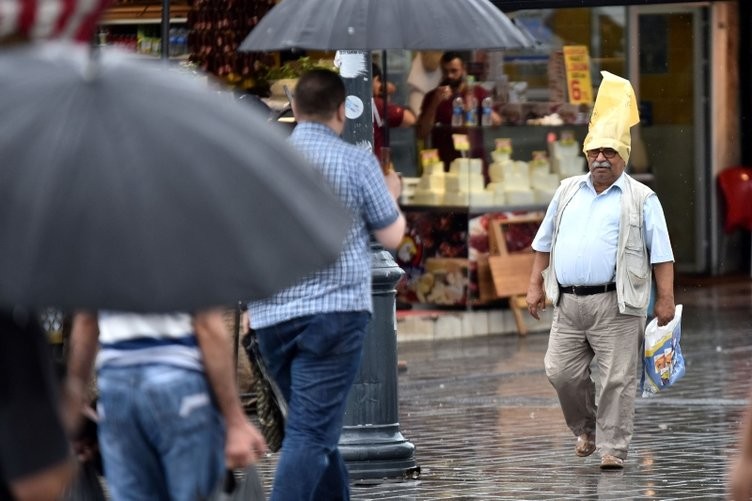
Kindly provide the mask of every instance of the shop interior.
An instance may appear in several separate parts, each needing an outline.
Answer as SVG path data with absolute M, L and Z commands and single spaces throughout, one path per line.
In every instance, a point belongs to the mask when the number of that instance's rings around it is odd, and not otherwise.
M 604 70 L 629 78 L 637 93 L 642 122 L 633 129 L 633 151 L 627 172 L 654 189 L 663 202 L 680 273 L 708 270 L 708 241 L 714 229 L 708 217 L 714 197 L 708 165 L 709 122 L 708 29 L 709 7 L 697 4 L 516 10 L 507 14 L 535 42 L 530 48 L 500 51 L 470 51 L 463 53 L 468 75 L 493 98 L 493 108 L 502 118 L 501 125 L 463 124 L 452 132 L 471 145 L 454 164 L 437 162 L 431 140 L 418 137 L 414 126 L 388 129 L 390 160 L 406 182 L 401 204 L 410 221 L 411 231 L 396 258 L 408 275 L 399 299 L 408 303 L 432 302 L 460 306 L 487 304 L 487 295 L 483 294 L 485 260 L 494 242 L 489 242 L 489 221 L 533 218 L 544 212 L 561 178 L 587 171 L 581 150 L 593 98 Z M 184 66 L 204 71 L 237 95 L 266 104 L 281 121 L 291 121 L 288 96 L 299 73 L 313 66 L 333 67 L 334 53 L 302 52 L 256 54 L 236 52 L 235 47 L 274 2 L 249 0 L 221 3 L 197 0 L 189 4 L 171 4 L 169 57 Z M 389 101 L 420 113 L 418 94 L 437 82 L 436 56 L 410 51 L 373 52 L 373 61 L 383 67 L 390 85 Z M 159 57 L 160 35 L 155 29 L 161 9 L 123 2 L 115 5 L 100 31 L 101 41 Z M 504 232 L 509 249 L 525 249 L 534 231 L 534 223 L 527 222 Z M 446 292 L 427 300 L 425 270 L 434 268 L 433 280 L 440 276 Z M 458 276 L 464 277 L 459 285 L 448 283 Z

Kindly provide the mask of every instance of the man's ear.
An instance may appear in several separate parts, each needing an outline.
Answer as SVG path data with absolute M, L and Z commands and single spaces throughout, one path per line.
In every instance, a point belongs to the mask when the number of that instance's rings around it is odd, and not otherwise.
M 339 106 L 337 110 L 337 117 L 340 122 L 344 123 L 346 119 L 345 104 L 344 100 Z

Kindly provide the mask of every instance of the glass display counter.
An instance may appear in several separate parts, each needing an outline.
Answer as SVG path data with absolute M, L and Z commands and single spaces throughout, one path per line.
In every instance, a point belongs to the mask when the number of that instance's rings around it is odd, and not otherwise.
M 532 212 L 543 215 L 546 205 L 482 207 L 402 205 L 407 222 L 406 234 L 396 254 L 396 261 L 406 273 L 397 286 L 397 302 L 406 305 L 428 305 L 446 307 L 471 307 L 484 305 L 497 300 L 486 264 L 490 249 L 489 232 L 490 222 L 495 219 L 511 219 L 530 216 Z M 537 223 L 517 224 L 505 234 L 507 249 L 511 252 L 524 249 L 530 246 L 537 230 Z

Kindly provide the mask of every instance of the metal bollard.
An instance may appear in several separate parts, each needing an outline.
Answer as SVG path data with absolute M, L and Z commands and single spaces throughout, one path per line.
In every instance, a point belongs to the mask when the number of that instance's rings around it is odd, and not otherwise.
M 379 246 L 372 243 L 372 292 L 374 313 L 368 328 L 360 371 L 349 394 L 339 449 L 347 465 L 351 480 L 367 480 L 383 478 L 417 479 L 421 471 L 415 460 L 415 446 L 400 433 L 397 370 L 396 313 L 395 309 L 396 295 L 395 286 L 404 272 L 393 260 L 391 254 Z
M 402 436 L 399 427 L 397 384 L 396 324 L 396 285 L 404 272 L 380 245 L 372 243 L 372 280 L 373 314 L 366 337 L 360 371 L 349 394 L 339 448 L 348 468 L 351 480 L 361 480 L 387 478 L 418 478 L 420 470 L 415 461 L 415 446 Z M 343 65 L 340 72 L 347 90 L 346 112 L 347 122 L 342 137 L 353 145 L 373 144 L 372 91 L 370 53 L 363 51 L 337 51 Z M 363 73 L 351 74 L 351 68 L 361 69 Z

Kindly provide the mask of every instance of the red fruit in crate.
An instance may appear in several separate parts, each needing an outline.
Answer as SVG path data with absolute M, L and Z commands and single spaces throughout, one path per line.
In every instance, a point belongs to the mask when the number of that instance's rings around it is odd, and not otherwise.
M 477 251 L 481 253 L 487 253 L 489 250 L 489 243 L 487 235 L 474 235 L 469 238 L 469 246 Z

